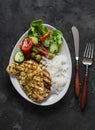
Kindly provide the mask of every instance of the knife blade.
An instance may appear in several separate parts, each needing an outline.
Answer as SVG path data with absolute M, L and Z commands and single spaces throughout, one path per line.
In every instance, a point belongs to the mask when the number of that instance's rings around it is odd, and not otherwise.
M 75 87 L 74 92 L 75 90 L 75 96 L 78 97 L 79 97 L 80 93 L 80 81 L 79 68 L 79 33 L 78 29 L 74 26 L 72 28 L 72 32 L 74 41 L 75 53 L 75 58 L 76 62 L 75 69 Z
M 78 29 L 74 26 L 73 25 L 72 30 L 74 40 L 75 52 L 75 59 L 78 60 L 79 58 L 79 34 Z

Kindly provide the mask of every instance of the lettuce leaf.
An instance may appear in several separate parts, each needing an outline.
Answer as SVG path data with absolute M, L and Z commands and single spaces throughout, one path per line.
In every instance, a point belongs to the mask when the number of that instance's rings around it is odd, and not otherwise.
M 40 20 L 36 20 L 32 22 L 31 22 L 28 34 L 28 37 L 32 37 L 31 36 L 39 38 L 48 32 L 48 31 L 47 27 L 43 25 L 43 21 L 39 19 Z
M 57 53 L 59 52 L 62 46 L 63 40 L 63 36 L 62 32 L 56 29 L 52 31 L 50 35 L 50 44 L 54 44 L 55 43 L 56 44 L 58 48 L 58 52 Z

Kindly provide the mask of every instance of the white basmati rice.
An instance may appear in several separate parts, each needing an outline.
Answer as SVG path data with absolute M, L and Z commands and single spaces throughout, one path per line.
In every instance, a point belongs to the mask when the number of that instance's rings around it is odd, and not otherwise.
M 47 67 L 46 68 L 49 72 L 52 80 L 52 84 L 51 88 L 52 92 L 58 94 L 62 91 L 64 86 L 66 85 L 68 78 L 68 66 L 66 58 L 64 55 L 65 54 L 61 54 L 56 56 L 51 60 L 47 59 L 45 59 L 46 61 L 46 65 Z

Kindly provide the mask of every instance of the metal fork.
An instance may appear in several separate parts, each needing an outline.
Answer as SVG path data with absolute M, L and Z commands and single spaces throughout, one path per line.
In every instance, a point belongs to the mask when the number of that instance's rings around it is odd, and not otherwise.
M 92 65 L 93 56 L 94 44 L 90 43 L 87 43 L 84 53 L 83 58 L 83 62 L 82 62 L 85 66 L 86 64 L 86 72 L 85 73 L 83 86 L 82 91 L 80 102 L 80 106 L 82 110 L 86 107 L 87 99 L 87 92 L 88 78 L 88 68 L 91 64 Z

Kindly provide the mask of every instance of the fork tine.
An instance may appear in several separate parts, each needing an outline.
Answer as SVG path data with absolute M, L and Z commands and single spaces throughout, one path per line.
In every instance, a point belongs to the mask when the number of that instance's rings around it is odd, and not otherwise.
M 93 58 L 93 56 L 94 44 L 92 44 L 92 49 L 91 54 L 91 58 Z
M 89 51 L 89 43 L 87 43 L 84 53 L 83 57 L 87 57 L 88 55 L 88 51 L 89 53 L 88 49 Z
M 87 47 L 88 49 L 88 43 L 87 43 L 84 53 L 83 57 L 86 57 Z
M 89 43 L 89 51 L 88 58 L 91 58 L 92 48 L 92 44 Z

